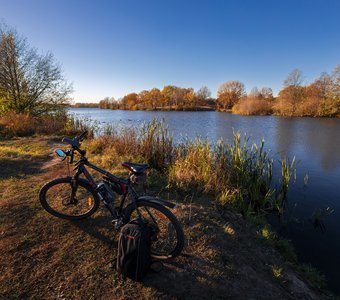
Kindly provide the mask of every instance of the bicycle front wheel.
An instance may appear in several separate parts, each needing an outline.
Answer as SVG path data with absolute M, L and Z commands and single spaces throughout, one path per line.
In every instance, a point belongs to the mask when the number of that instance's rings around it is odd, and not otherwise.
M 98 208 L 100 202 L 96 193 L 87 181 L 82 179 L 78 179 L 75 184 L 70 176 L 64 178 L 60 178 L 53 180 L 42 187 L 39 193 L 39 198 L 42 206 L 46 211 L 55 216 L 63 219 L 72 220 L 78 220 L 86 218 L 92 215 Z
M 184 233 L 181 225 L 173 213 L 165 207 L 157 203 L 145 201 L 140 201 L 135 204 L 133 204 L 127 207 L 125 214 L 125 219 L 127 222 L 136 218 L 140 217 L 152 228 L 151 247 L 151 254 L 153 258 L 164 259 L 172 258 L 178 256 L 181 252 L 184 246 Z M 138 209 L 137 213 L 136 205 Z

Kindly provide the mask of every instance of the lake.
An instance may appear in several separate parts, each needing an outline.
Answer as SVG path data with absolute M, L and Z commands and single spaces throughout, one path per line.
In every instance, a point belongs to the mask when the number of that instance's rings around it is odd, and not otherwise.
M 122 126 L 139 126 L 144 122 L 150 121 L 154 118 L 164 119 L 178 141 L 183 135 L 192 138 L 199 136 L 214 142 L 220 138 L 232 140 L 233 129 L 251 136 L 251 140 L 259 144 L 264 137 L 266 150 L 270 150 L 275 161 L 284 156 L 291 158 L 296 157 L 297 181 L 291 188 L 289 192 L 289 213 L 283 222 L 278 222 L 274 219 L 270 221 L 281 235 L 291 240 L 297 252 L 301 262 L 310 263 L 319 270 L 326 275 L 330 287 L 335 293 L 340 293 L 340 275 L 337 270 L 340 265 L 340 169 L 340 119 L 322 118 L 295 118 L 268 116 L 241 116 L 218 112 L 163 112 L 108 110 L 89 108 L 69 109 L 79 117 L 88 117 L 98 122 L 99 126 L 110 124 L 118 128 Z M 311 220 L 313 214 L 318 210 L 323 210 L 324 231 L 319 227 L 314 227 Z M 304 176 L 308 174 L 308 185 L 304 188 Z M 329 214 L 325 212 L 328 207 L 335 212 Z

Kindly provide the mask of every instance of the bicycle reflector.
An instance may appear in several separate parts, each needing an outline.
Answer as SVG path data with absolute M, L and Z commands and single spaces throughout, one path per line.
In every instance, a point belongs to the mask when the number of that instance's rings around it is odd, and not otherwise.
M 162 213 L 158 211 L 156 211 L 156 215 L 161 219 L 164 220 L 168 218 Z
M 91 207 L 93 202 L 91 197 L 88 197 L 88 206 Z

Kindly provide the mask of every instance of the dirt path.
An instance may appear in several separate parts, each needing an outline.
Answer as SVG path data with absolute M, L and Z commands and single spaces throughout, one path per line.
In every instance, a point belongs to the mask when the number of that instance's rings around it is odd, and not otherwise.
M 52 178 L 66 174 L 64 166 L 55 162 L 48 154 L 55 145 L 47 139 L 39 140 L 42 153 L 28 153 L 10 155 L 10 148 L 16 149 L 34 140 L 19 139 L 1 143 L 3 147 L 0 153 L 1 168 L 0 181 L 1 198 L 0 203 L 0 251 L 0 299 L 7 299 L 72 299 L 311 299 L 327 298 L 310 287 L 276 251 L 265 243 L 258 235 L 255 229 L 236 214 L 227 211 L 221 214 L 210 199 L 198 196 L 194 198 L 191 204 L 182 201 L 175 212 L 184 226 L 187 239 L 185 251 L 181 257 L 165 263 L 164 268 L 159 274 L 150 273 L 142 283 L 136 283 L 129 280 L 123 281 L 117 275 L 111 263 L 116 251 L 115 233 L 111 224 L 109 215 L 102 209 L 89 219 L 81 222 L 69 222 L 57 219 L 47 214 L 40 206 L 38 199 L 38 191 L 42 184 Z M 20 166 L 24 160 L 25 164 L 17 175 L 12 171 L 8 171 L 14 166 Z

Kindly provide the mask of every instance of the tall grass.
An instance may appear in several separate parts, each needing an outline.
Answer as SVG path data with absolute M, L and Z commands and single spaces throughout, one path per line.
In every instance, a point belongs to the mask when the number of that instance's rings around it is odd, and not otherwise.
M 112 156 L 117 156 L 123 159 L 132 159 L 136 161 L 143 161 L 148 163 L 152 168 L 164 173 L 173 162 L 175 149 L 174 147 L 173 138 L 169 131 L 167 125 L 162 121 L 154 120 L 148 123 L 144 123 L 139 130 L 132 127 L 124 127 L 118 130 L 111 125 L 105 127 L 101 135 L 89 142 L 89 150 L 90 148 L 93 154 L 105 155 L 112 160 Z M 109 152 L 105 149 L 110 149 Z
M 163 121 L 159 121 L 156 119 L 150 122 L 143 125 L 140 132 L 139 143 L 139 150 L 141 155 L 146 158 L 147 162 L 153 167 L 161 171 L 165 171 L 168 166 L 172 164 L 174 156 L 174 148 L 173 137 L 170 133 L 167 125 Z
M 189 142 L 178 147 L 175 163 L 169 167 L 170 180 L 181 185 L 193 186 L 197 185 L 206 192 L 214 193 L 222 202 L 231 204 L 242 212 L 250 211 L 258 211 L 269 206 L 273 197 L 274 191 L 270 189 L 273 161 L 269 158 L 268 153 L 264 151 L 264 142 L 262 141 L 259 147 L 255 144 L 249 146 L 249 138 L 246 137 L 242 138 L 239 132 L 233 132 L 233 143 L 229 143 L 219 140 L 213 148 L 208 141 L 202 141 L 197 139 L 193 142 Z
M 293 171 L 295 162 L 281 161 L 281 167 L 282 173 L 279 182 L 273 184 L 273 160 L 265 150 L 263 140 L 258 144 L 250 144 L 248 136 L 243 136 L 238 132 L 233 132 L 233 139 L 231 143 L 220 140 L 213 146 L 208 140 L 197 138 L 193 140 L 187 140 L 181 143 L 174 143 L 173 138 L 164 122 L 153 120 L 152 122 L 144 124 L 140 130 L 133 128 L 124 128 L 119 131 L 111 127 L 107 127 L 102 135 L 90 141 L 88 147 L 95 154 L 104 155 L 108 161 L 118 161 L 117 156 L 121 159 L 132 159 L 136 161 L 144 161 L 149 163 L 151 167 L 165 174 L 168 179 L 169 186 L 174 188 L 189 189 L 215 195 L 224 205 L 231 205 L 244 214 L 256 212 L 264 212 L 268 210 L 282 211 Z

